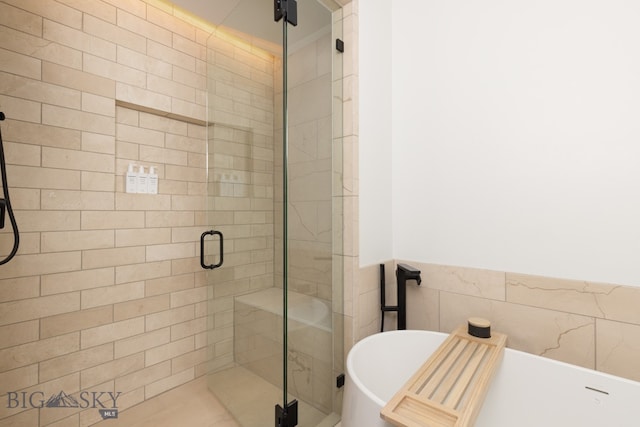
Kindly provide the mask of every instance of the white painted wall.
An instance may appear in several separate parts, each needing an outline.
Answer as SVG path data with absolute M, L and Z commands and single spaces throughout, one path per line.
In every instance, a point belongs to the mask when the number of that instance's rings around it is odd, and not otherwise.
M 359 2 L 359 23 L 360 27 L 359 50 L 359 69 L 364 71 L 359 74 L 359 94 L 360 98 L 359 111 L 360 120 L 359 127 L 359 171 L 360 182 L 366 184 L 360 187 L 360 259 L 372 264 L 392 259 L 391 186 L 392 129 L 391 56 L 391 2 L 387 0 L 365 0 Z
M 640 286 L 640 72 L 640 3 L 621 0 L 545 0 L 533 1 L 489 0 L 483 1 L 393 0 L 392 86 L 393 90 L 392 214 L 393 258 Z M 363 248 L 374 231 L 368 199 L 364 198 L 360 211 Z M 361 194 L 370 194 L 373 182 L 362 175 Z M 363 149 L 369 124 L 361 122 L 361 145 Z M 361 63 L 360 76 L 366 76 L 372 64 Z M 363 250 L 363 265 L 373 262 Z M 368 25 L 361 14 L 361 29 L 368 29 Z M 361 88 L 361 100 L 365 103 L 366 86 Z M 361 42 L 373 34 L 360 33 Z

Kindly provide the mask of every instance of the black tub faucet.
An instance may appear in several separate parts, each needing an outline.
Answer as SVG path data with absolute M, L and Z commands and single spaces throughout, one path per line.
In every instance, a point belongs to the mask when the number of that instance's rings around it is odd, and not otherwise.
M 406 329 L 406 280 L 416 280 L 417 284 L 421 285 L 421 271 L 408 265 L 399 263 L 397 266 L 396 274 L 397 290 L 397 306 L 386 305 L 385 294 L 385 281 L 384 264 L 380 264 L 380 270 L 381 306 L 382 314 L 381 319 L 381 332 L 384 332 L 384 318 L 386 312 L 397 312 L 397 329 L 402 330 Z
M 406 280 L 416 280 L 418 286 L 421 284 L 421 271 L 413 267 L 406 264 L 398 263 L 396 272 L 398 296 L 398 330 L 402 330 L 406 329 Z

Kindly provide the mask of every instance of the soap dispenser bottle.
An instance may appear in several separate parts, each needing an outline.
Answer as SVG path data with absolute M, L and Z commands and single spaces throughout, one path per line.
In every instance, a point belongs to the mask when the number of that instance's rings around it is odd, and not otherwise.
M 134 170 L 134 165 L 130 163 L 127 170 L 125 184 L 125 189 L 126 193 L 137 193 L 137 181 L 138 177 L 136 172 Z
M 148 193 L 148 176 L 145 172 L 144 170 L 144 166 L 140 165 L 137 178 L 137 193 Z
M 148 188 L 148 193 L 151 194 L 158 194 L 158 176 L 156 172 L 155 171 L 155 167 L 151 166 L 149 172 L 147 184 Z

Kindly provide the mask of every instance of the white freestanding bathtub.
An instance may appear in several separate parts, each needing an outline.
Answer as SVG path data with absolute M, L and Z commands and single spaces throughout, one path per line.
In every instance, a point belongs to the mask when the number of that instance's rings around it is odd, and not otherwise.
M 475 426 L 484 427 L 640 427 L 640 383 L 599 372 L 506 348 L 504 357 L 492 382 Z M 343 404 L 342 427 L 387 427 L 392 426 L 380 418 L 380 410 L 439 346 L 448 335 L 436 332 L 411 330 L 379 333 L 363 339 L 354 346 L 348 355 L 346 381 Z

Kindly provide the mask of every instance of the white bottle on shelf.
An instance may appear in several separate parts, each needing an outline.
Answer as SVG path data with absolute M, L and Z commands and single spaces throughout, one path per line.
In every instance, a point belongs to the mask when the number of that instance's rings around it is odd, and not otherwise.
M 158 194 L 158 176 L 155 171 L 155 167 L 151 166 L 150 169 L 147 182 L 148 186 L 147 186 L 149 195 L 150 194 Z
M 137 193 L 137 181 L 138 177 L 136 172 L 134 170 L 134 165 L 130 163 L 126 174 L 125 185 L 125 189 L 126 193 Z
M 137 177 L 137 193 L 148 193 L 148 176 L 149 175 L 144 172 L 144 166 L 140 165 Z

